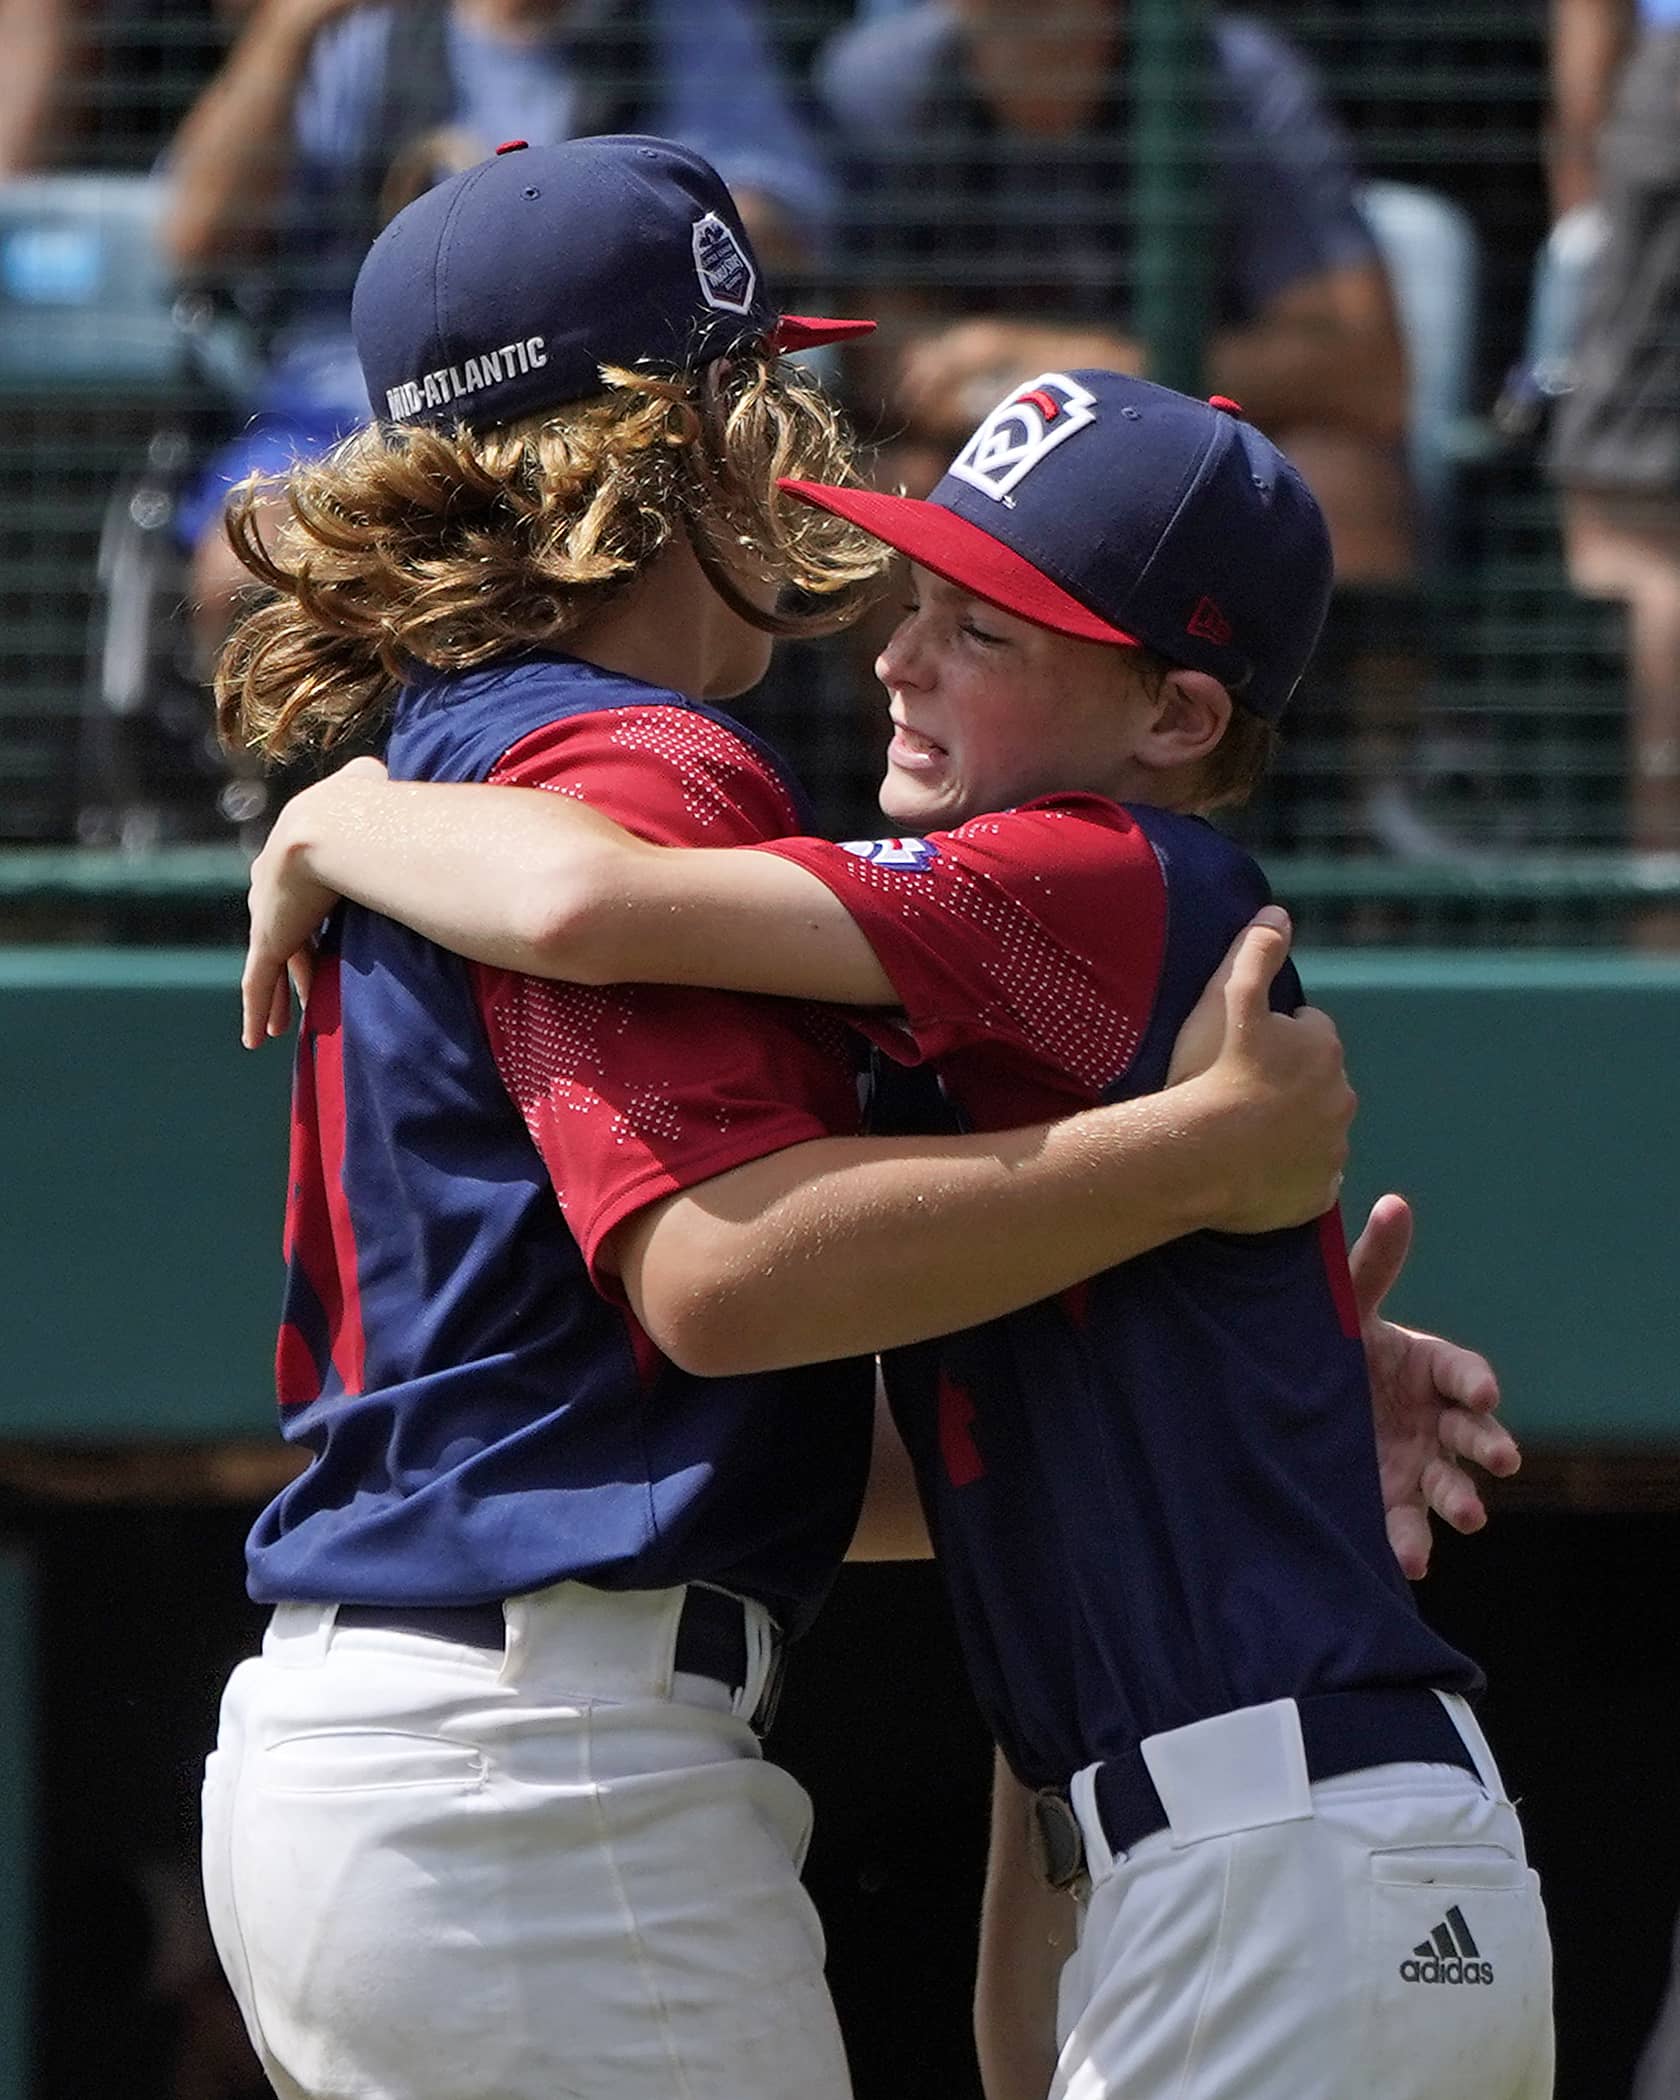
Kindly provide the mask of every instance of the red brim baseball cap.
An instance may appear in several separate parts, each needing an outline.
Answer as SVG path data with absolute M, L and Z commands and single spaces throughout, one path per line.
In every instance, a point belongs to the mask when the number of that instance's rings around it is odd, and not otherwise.
M 1017 386 L 981 423 L 925 500 L 809 482 L 783 481 L 788 492 L 843 517 L 960 588 L 1039 627 L 1095 643 L 1147 648 L 1171 664 L 1212 674 L 1248 711 L 1276 721 L 1308 664 L 1324 619 L 1334 573 L 1323 511 L 1297 470 L 1227 399 L 1200 401 L 1132 376 L 1092 368 L 1042 374 Z
M 783 477 L 778 485 L 787 492 L 852 522 L 923 567 L 994 605 L 1033 624 L 1078 638 L 1113 645 L 1142 646 L 1138 637 L 1110 623 L 1001 541 L 939 502 Z
M 768 349 L 777 354 L 793 353 L 855 338 L 872 332 L 877 325 L 874 320 L 782 314 L 765 338 Z

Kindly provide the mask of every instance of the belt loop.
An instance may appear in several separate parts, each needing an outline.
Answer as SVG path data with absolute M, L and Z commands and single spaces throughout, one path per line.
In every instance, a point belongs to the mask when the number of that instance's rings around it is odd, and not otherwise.
M 1115 1856 L 1103 1827 L 1095 1792 L 1095 1783 L 1098 1765 L 1094 1763 L 1082 1768 L 1073 1775 L 1068 1788 L 1069 1801 L 1084 1840 L 1086 1876 L 1093 1884 L 1108 1874 L 1113 1868 Z
M 769 1686 L 772 1661 L 772 1645 L 764 1607 L 742 1598 L 740 1607 L 742 1614 L 745 1667 L 744 1681 L 736 1693 L 734 1709 L 737 1718 L 754 1723 Z
M 307 1601 L 284 1601 L 274 1605 L 263 1641 L 264 1657 L 281 1667 L 305 1668 L 319 1665 L 326 1658 L 336 1620 L 338 1604 Z
M 787 1651 L 767 1607 L 757 1600 L 740 1598 L 745 1656 L 745 1680 L 735 1696 L 734 1711 L 760 1738 L 767 1733 L 774 1721 L 780 1697 Z
M 1233 1710 L 1144 1738 L 1139 1751 L 1161 1802 L 1176 1846 L 1274 1823 L 1311 1818 L 1313 1807 L 1300 1711 L 1294 1699 L 1287 1698 Z
M 503 1598 L 504 1644 L 496 1681 L 501 1687 L 510 1688 L 518 1684 L 530 1658 L 531 1624 L 528 1595 L 516 1594 Z
M 581 1699 L 584 1704 L 670 1699 L 678 1626 L 685 1593 L 680 1586 L 651 1591 L 608 1591 L 568 1580 L 503 1600 L 505 1643 L 499 1682 Z
M 1478 1778 L 1492 1799 L 1502 1804 L 1509 1804 L 1509 1797 L 1488 1743 L 1468 1703 L 1461 1695 L 1436 1688 L 1436 1695 L 1452 1721 L 1475 1766 Z

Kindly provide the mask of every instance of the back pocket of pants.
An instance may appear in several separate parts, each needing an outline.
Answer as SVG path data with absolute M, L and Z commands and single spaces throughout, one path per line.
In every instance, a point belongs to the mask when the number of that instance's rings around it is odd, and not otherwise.
M 1408 1848 L 1371 1854 L 1367 1922 L 1368 1997 L 1364 2041 L 1357 2063 L 1361 2088 L 1382 2093 L 1428 2095 L 1430 2100 L 1529 2100 L 1546 2089 L 1533 2083 L 1536 2066 L 1549 2061 L 1551 2012 L 1550 1950 L 1537 1878 L 1520 1858 L 1498 1846 L 1465 1845 Z
M 485 1759 L 475 1748 L 437 1737 L 392 1730 L 338 1729 L 283 1737 L 268 1743 L 261 1754 L 260 1784 L 267 1791 L 330 1793 L 432 1786 L 469 1788 L 481 1785 L 486 1777 Z

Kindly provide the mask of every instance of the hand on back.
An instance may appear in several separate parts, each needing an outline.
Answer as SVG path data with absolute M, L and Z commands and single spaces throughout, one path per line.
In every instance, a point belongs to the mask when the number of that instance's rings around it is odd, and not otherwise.
M 1190 1083 L 1215 1102 L 1219 1176 L 1225 1193 L 1211 1224 L 1223 1230 L 1254 1232 L 1307 1222 L 1332 1206 L 1339 1192 L 1356 1098 L 1345 1075 L 1341 1042 L 1329 1016 L 1309 1006 L 1285 1016 L 1269 1008 L 1270 985 L 1289 954 L 1291 931 L 1287 914 L 1275 906 L 1266 908 L 1237 938 L 1179 1035 L 1168 1084 Z
M 384 766 L 371 757 L 356 759 L 295 797 L 282 812 L 251 869 L 248 900 L 250 928 L 241 988 L 242 1017 L 241 1040 L 246 1048 L 258 1048 L 265 1039 L 287 1033 L 291 1018 L 291 994 L 294 989 L 301 1006 L 308 993 L 315 934 L 339 897 L 305 870 L 299 850 L 309 811 L 334 809 L 348 790 L 387 779 Z

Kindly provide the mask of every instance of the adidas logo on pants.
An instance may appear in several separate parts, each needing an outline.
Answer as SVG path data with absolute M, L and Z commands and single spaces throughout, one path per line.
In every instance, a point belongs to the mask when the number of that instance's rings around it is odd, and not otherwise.
M 1413 1955 L 1399 1965 L 1402 1979 L 1409 1983 L 1491 1985 L 1495 1977 L 1492 1963 L 1479 1959 L 1479 1950 L 1459 1906 L 1450 1907 L 1442 1923 L 1413 1949 Z

